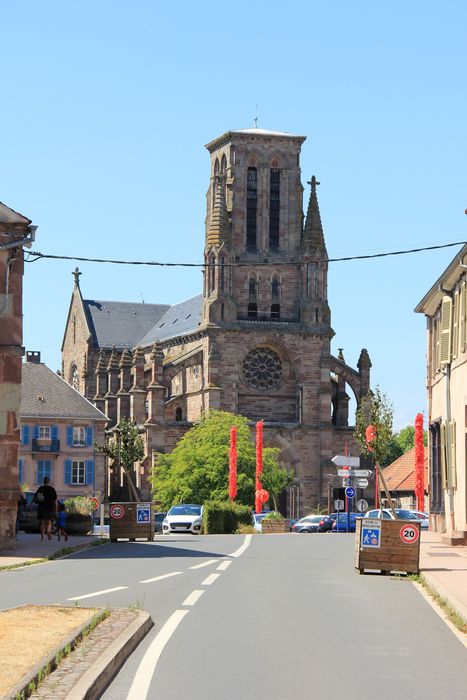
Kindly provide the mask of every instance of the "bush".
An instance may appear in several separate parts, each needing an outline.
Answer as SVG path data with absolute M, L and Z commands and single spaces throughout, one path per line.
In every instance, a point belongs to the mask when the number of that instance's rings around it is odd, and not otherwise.
M 82 515 L 90 515 L 93 511 L 93 507 L 90 498 L 83 496 L 76 496 L 65 500 L 65 508 L 68 513 L 76 513 Z
M 274 511 L 271 511 L 264 517 L 263 522 L 266 521 L 282 521 L 285 519 L 283 515 L 278 512 Z
M 240 524 L 247 525 L 251 525 L 252 516 L 252 512 L 250 507 L 228 502 L 209 501 L 204 505 L 203 514 L 203 531 L 207 534 L 230 534 L 236 532 Z

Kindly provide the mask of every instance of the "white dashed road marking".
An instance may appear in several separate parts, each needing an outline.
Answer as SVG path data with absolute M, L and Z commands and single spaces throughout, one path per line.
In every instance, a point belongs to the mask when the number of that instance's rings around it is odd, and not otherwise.
M 223 561 L 225 562 L 221 562 L 217 568 L 217 570 L 222 571 L 226 570 L 230 565 L 233 562 L 231 561 Z
M 194 590 L 185 600 L 183 603 L 184 606 L 192 606 L 197 602 L 204 592 L 204 590 Z
M 177 571 L 155 577 L 140 581 L 140 583 L 150 583 L 158 581 L 165 579 L 182 574 L 184 572 Z
M 72 597 L 67 599 L 68 601 L 80 600 L 113 592 L 120 590 L 128 589 L 128 586 L 120 586 L 95 592 L 79 596 Z
M 213 559 L 199 564 L 189 567 L 189 569 L 196 570 L 194 569 L 199 569 L 210 565 L 214 563 L 217 563 L 218 560 L 217 559 Z
M 221 574 L 217 574 L 213 573 L 215 574 L 211 574 L 200 584 L 207 586 L 212 584 L 220 575 Z
M 241 547 L 234 552 L 229 555 L 228 556 L 236 558 L 240 557 L 243 553 L 249 546 L 251 542 L 252 535 L 250 534 L 245 536 L 245 540 Z

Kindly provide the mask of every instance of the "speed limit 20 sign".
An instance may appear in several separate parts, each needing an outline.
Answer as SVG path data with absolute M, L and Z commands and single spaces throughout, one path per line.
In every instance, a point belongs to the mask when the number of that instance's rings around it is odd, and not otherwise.
M 403 542 L 408 544 L 412 544 L 417 542 L 419 538 L 419 529 L 412 525 L 404 525 L 400 530 L 400 537 Z
M 119 519 L 123 517 L 125 514 L 125 510 L 123 506 L 119 504 L 114 504 L 110 506 L 109 512 L 111 517 L 115 519 Z

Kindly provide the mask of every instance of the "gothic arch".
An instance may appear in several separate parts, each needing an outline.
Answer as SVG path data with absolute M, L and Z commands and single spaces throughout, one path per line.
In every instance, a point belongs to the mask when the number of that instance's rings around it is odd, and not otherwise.
M 330 371 L 343 379 L 351 388 L 356 400 L 357 408 L 360 404 L 361 398 L 361 379 L 359 373 L 350 367 L 339 361 L 335 358 L 331 357 L 330 368 L 329 366 Z

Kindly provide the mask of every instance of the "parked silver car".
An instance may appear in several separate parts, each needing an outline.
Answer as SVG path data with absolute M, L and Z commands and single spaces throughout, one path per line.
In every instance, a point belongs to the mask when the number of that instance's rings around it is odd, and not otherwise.
M 202 527 L 202 518 L 203 506 L 195 504 L 178 504 L 171 507 L 164 518 L 162 525 L 162 530 L 163 534 L 177 533 L 186 532 L 184 533 L 200 534 Z

